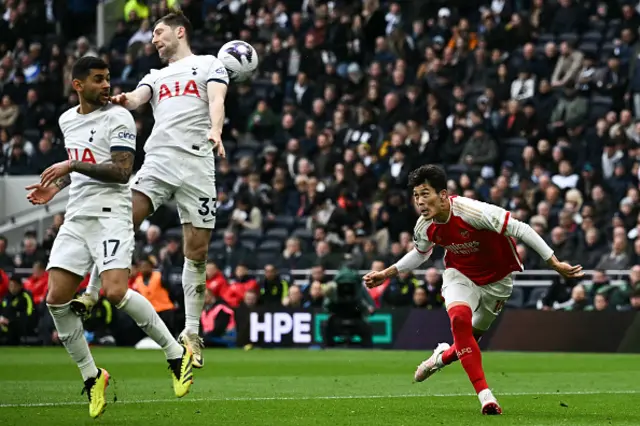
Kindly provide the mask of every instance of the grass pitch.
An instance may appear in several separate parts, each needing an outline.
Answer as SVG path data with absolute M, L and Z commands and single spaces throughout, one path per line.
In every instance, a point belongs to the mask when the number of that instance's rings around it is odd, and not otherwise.
M 92 350 L 98 366 L 106 368 L 114 379 L 108 391 L 109 404 L 103 416 L 96 421 L 89 418 L 86 396 L 81 396 L 82 381 L 79 372 L 62 348 L 0 348 L 0 425 L 76 425 L 87 424 L 118 425 L 305 425 L 519 425 L 640 425 L 640 357 L 632 355 L 485 353 L 484 364 L 488 381 L 504 410 L 501 417 L 481 417 L 479 403 L 459 363 L 449 366 L 422 384 L 412 384 L 413 372 L 418 363 L 430 354 L 418 352 L 381 351 L 231 350 L 209 350 L 205 352 L 205 369 L 195 370 L 195 382 L 189 395 L 179 400 L 174 397 L 168 368 L 160 351 L 138 351 L 127 348 L 98 348 Z

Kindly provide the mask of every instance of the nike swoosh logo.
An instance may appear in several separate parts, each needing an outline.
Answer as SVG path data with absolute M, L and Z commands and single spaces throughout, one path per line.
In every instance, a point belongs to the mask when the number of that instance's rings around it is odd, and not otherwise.
M 203 222 L 206 223 L 210 222 L 214 220 L 214 218 L 210 218 L 208 219 L 203 219 Z
M 103 263 L 103 265 L 105 265 L 109 264 L 116 260 L 117 259 L 111 259 L 107 261 L 106 259 Z

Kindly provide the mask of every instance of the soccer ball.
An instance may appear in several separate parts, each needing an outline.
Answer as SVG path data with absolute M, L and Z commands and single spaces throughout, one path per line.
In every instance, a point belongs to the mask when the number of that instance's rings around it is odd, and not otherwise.
M 256 50 L 250 44 L 240 40 L 234 40 L 223 45 L 219 51 L 217 57 L 224 65 L 228 72 L 230 81 L 235 82 L 241 82 L 249 80 L 253 76 L 258 66 L 259 60 Z

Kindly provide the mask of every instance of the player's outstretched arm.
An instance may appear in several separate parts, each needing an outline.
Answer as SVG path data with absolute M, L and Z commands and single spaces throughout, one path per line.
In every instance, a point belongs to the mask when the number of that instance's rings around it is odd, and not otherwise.
M 207 93 L 209 101 L 209 114 L 211 122 L 211 128 L 208 137 L 212 143 L 214 148 L 219 156 L 224 158 L 226 155 L 222 142 L 222 133 L 225 116 L 225 101 L 227 90 L 227 85 L 218 81 L 211 81 L 207 83 Z
M 127 150 L 116 150 L 111 152 L 111 162 L 99 164 L 86 163 L 75 160 L 70 161 L 70 171 L 80 173 L 100 181 L 108 183 L 115 183 L 124 184 L 128 183 L 132 172 L 134 160 L 134 152 Z
M 526 244 L 540 255 L 552 269 L 556 270 L 561 275 L 566 278 L 578 278 L 583 277 L 582 266 L 578 265 L 574 266 L 564 262 L 559 261 L 554 254 L 553 250 L 542 238 L 537 232 L 527 224 L 512 218 L 508 218 L 505 234 L 517 238 Z
M 59 192 L 71 184 L 71 179 L 70 175 L 66 175 L 55 180 L 53 185 L 47 186 L 43 186 L 42 183 L 38 183 L 27 186 L 25 189 L 29 191 L 27 198 L 29 202 L 35 205 L 41 205 L 46 204 Z
M 395 276 L 400 272 L 407 272 L 412 271 L 417 268 L 430 258 L 431 250 L 423 254 L 415 248 L 403 256 L 398 262 L 382 271 L 374 271 L 370 272 L 363 277 L 365 284 L 368 288 L 373 288 L 379 286 L 387 279 Z
M 149 85 L 145 84 L 140 84 L 134 91 L 120 94 L 111 97 L 111 102 L 115 104 L 121 105 L 129 110 L 134 110 L 146 103 L 149 102 L 152 96 L 152 90 Z

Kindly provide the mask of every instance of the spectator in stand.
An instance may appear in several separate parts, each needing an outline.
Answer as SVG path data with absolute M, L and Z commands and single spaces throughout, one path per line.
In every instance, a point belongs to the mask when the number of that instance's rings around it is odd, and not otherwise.
M 11 278 L 9 282 L 9 289 L 8 293 L 2 300 L 0 307 L 0 344 L 19 345 L 22 337 L 26 336 L 33 333 L 34 319 L 34 302 L 29 292 L 24 289 L 21 281 L 17 278 Z
M 7 95 L 3 95 L 0 106 L 0 128 L 12 130 L 16 124 L 20 115 L 20 111 L 18 106 L 13 103 L 12 99 Z
M 224 296 L 229 287 L 228 281 L 222 272 L 218 267 L 214 261 L 208 260 L 206 267 L 206 288 L 211 291 L 214 297 L 224 299 Z
M 314 281 L 309 287 L 308 296 L 303 297 L 303 308 L 308 309 L 321 309 L 324 305 L 324 292 L 323 287 L 320 281 Z
M 15 267 L 14 260 L 7 252 L 7 245 L 8 241 L 5 236 L 0 235 L 0 269 L 11 270 Z
M 289 289 L 288 295 L 283 299 L 283 305 L 289 308 L 303 308 L 303 295 L 300 287 L 296 285 L 292 285 Z
M 173 302 L 170 297 L 170 293 L 168 289 L 165 285 L 162 279 L 162 274 L 158 271 L 154 271 L 153 266 L 153 260 L 149 257 L 139 259 L 138 264 L 139 273 L 133 285 L 134 290 L 143 295 L 153 306 L 156 312 L 173 334 L 174 326 L 175 307 Z
M 289 238 L 285 244 L 285 248 L 282 254 L 279 264 L 280 268 L 292 270 L 309 268 L 313 264 L 306 254 L 303 254 L 300 240 L 296 238 Z
M 247 265 L 240 263 L 236 267 L 234 273 L 234 277 L 232 280 L 228 290 L 224 296 L 225 301 L 232 307 L 234 308 L 238 307 L 243 300 L 246 292 L 250 289 L 259 293 L 260 290 L 256 279 L 250 275 Z
M 152 225 L 145 231 L 145 241 L 139 243 L 135 254 L 137 258 L 150 257 L 154 265 L 157 265 L 160 259 L 161 245 L 161 240 L 162 230 L 156 225 Z
M 290 285 L 288 281 L 282 278 L 274 265 L 269 264 L 264 267 L 264 277 L 259 282 L 260 294 L 260 301 L 263 305 L 276 307 L 281 306 L 283 301 L 288 297 Z
M 229 307 L 224 300 L 215 296 L 214 292 L 209 289 L 205 290 L 205 305 L 200 319 L 202 328 L 204 342 L 206 346 L 219 347 L 227 347 L 234 346 L 235 340 L 235 311 Z
M 232 231 L 229 230 L 224 233 L 224 246 L 222 250 L 211 253 L 209 257 L 221 268 L 225 276 L 230 277 L 232 273 L 240 263 L 246 263 L 250 261 L 250 254 L 248 250 L 237 241 L 237 235 Z
M 41 261 L 35 261 L 33 265 L 33 271 L 30 277 L 25 280 L 24 285 L 25 289 L 30 292 L 33 297 L 33 300 L 36 305 L 40 305 L 46 298 L 48 286 L 48 273 L 45 268 L 45 264 Z
M 411 273 L 401 273 L 396 277 L 392 278 L 389 284 L 385 289 L 382 295 L 381 304 L 382 307 L 409 307 L 413 302 L 413 294 L 415 290 L 422 283 Z
M 3 269 L 0 268 L 0 300 L 4 299 L 9 290 L 9 278 L 8 276 Z
M 610 253 L 604 254 L 596 266 L 597 269 L 610 270 L 626 270 L 629 266 L 629 257 L 627 251 L 627 239 L 624 237 L 614 237 L 614 238 Z

